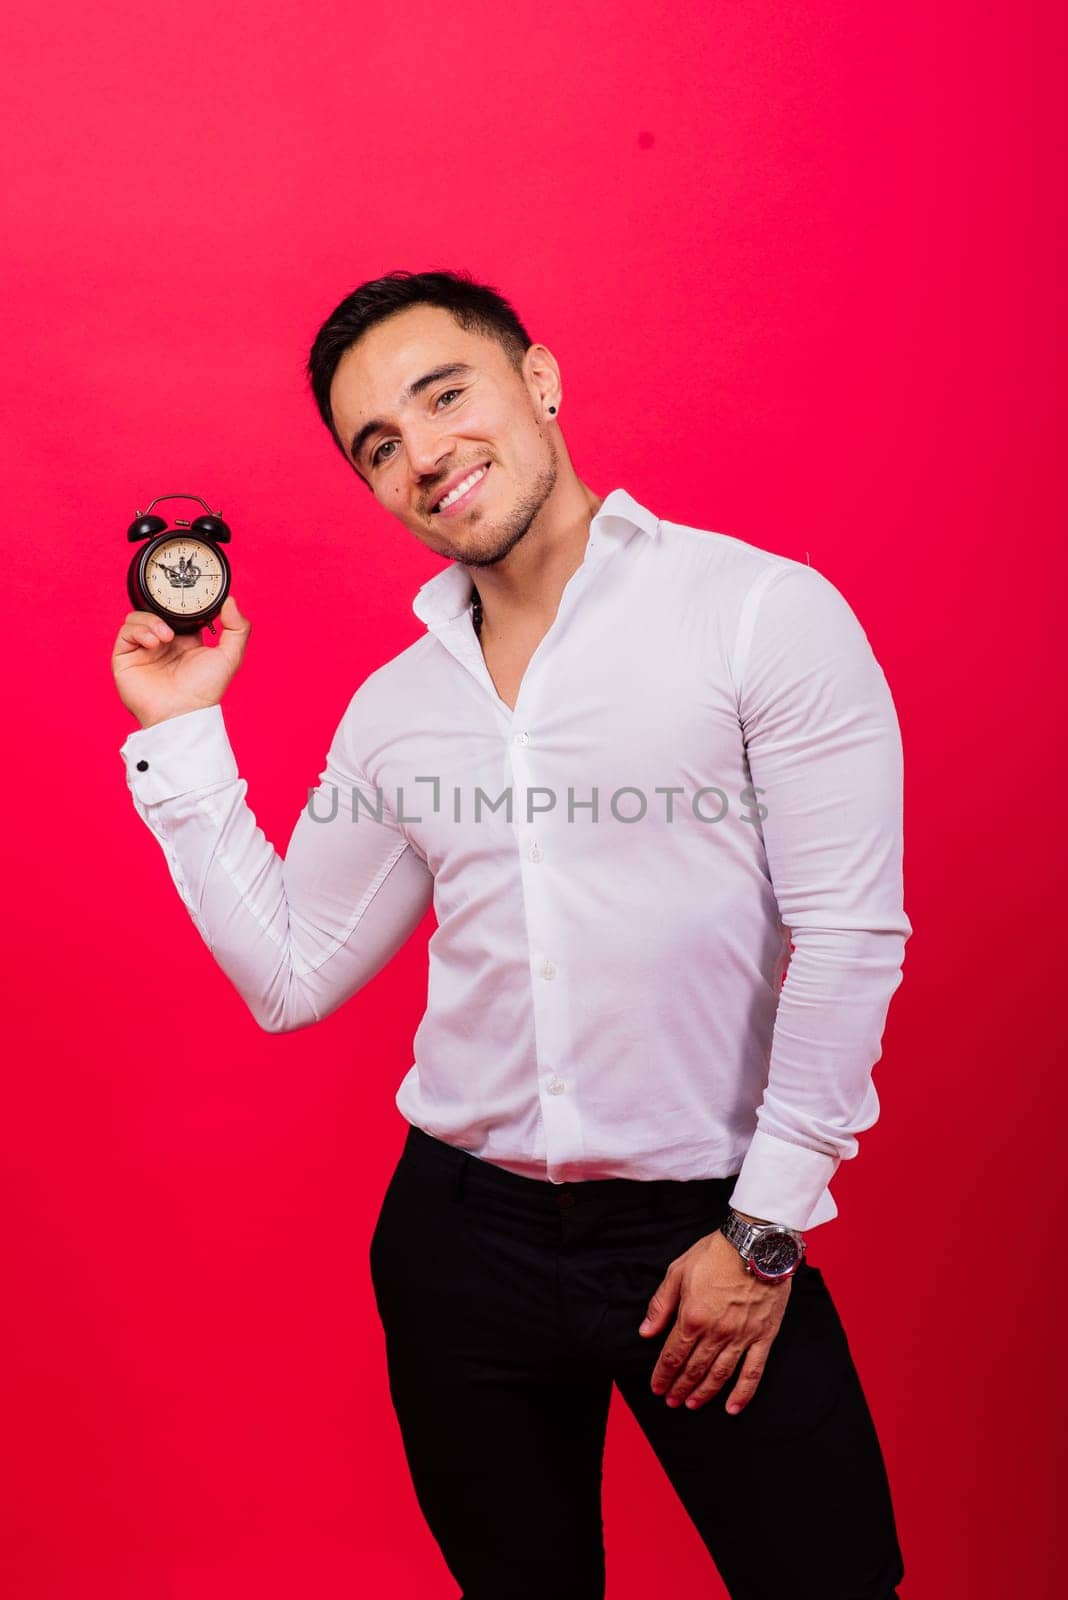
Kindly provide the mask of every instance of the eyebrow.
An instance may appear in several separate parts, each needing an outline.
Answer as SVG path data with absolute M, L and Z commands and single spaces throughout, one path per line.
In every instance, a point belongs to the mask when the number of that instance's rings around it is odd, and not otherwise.
M 464 363 L 450 363 L 438 367 L 417 378 L 401 392 L 401 405 L 415 397 L 433 384 L 446 378 L 471 375 L 475 369 Z M 353 461 L 357 461 L 368 439 L 376 432 L 388 427 L 388 421 L 376 417 L 362 426 L 353 437 L 350 448 L 350 454 Z

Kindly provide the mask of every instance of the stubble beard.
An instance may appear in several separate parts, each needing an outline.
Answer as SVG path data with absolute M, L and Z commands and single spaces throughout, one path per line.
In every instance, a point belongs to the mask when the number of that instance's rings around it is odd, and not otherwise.
M 457 549 L 451 552 L 443 550 L 439 553 L 466 566 L 477 568 L 492 566 L 501 562 L 526 534 L 556 485 L 558 473 L 556 460 L 551 457 L 502 522 L 472 531 L 478 542 L 474 549 Z

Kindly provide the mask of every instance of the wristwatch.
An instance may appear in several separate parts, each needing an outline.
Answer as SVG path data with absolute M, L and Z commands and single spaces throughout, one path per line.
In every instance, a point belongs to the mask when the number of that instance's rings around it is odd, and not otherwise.
M 727 1219 L 722 1225 L 720 1231 L 738 1250 L 746 1264 L 747 1270 L 765 1282 L 778 1282 L 792 1276 L 801 1264 L 806 1248 L 802 1231 L 774 1223 L 760 1224 L 748 1222 L 730 1207 Z

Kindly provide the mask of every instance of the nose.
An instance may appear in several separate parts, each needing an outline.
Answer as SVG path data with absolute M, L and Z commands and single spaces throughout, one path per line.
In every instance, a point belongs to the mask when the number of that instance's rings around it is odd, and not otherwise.
M 432 430 L 415 427 L 409 434 L 406 441 L 408 456 L 413 472 L 416 476 L 433 478 L 440 476 L 452 451 L 452 444 Z

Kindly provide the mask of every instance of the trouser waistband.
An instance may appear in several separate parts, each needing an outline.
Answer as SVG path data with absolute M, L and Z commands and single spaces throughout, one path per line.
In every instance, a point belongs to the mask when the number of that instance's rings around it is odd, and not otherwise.
M 469 1182 L 530 1204 L 533 1208 L 547 1210 L 583 1203 L 632 1204 L 636 1201 L 650 1205 L 655 1214 L 707 1198 L 726 1198 L 737 1180 L 737 1175 L 692 1180 L 613 1177 L 575 1180 L 560 1183 L 515 1173 L 434 1136 L 410 1123 L 401 1160 L 411 1165 L 450 1170 L 454 1177 L 454 1195 L 461 1199 Z

